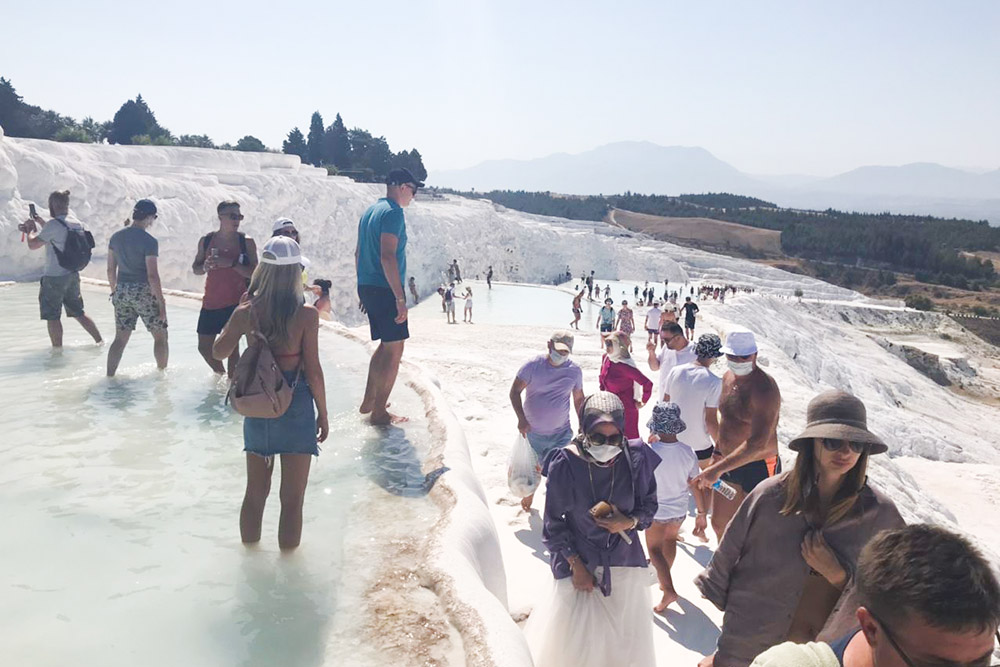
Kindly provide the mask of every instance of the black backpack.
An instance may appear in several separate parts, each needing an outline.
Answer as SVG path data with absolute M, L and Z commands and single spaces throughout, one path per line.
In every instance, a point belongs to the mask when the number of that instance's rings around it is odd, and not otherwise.
M 92 249 L 96 246 L 92 233 L 84 229 L 77 230 L 71 229 L 61 218 L 53 218 L 67 229 L 67 233 L 62 252 L 53 242 L 53 248 L 60 266 L 68 271 L 79 272 L 90 263 L 92 256 Z
M 241 252 L 238 262 L 241 265 L 245 265 L 249 263 L 247 246 L 246 241 L 246 236 L 243 232 L 238 232 L 238 239 Z M 207 252 L 214 236 L 216 232 L 208 232 L 203 239 L 203 250 Z

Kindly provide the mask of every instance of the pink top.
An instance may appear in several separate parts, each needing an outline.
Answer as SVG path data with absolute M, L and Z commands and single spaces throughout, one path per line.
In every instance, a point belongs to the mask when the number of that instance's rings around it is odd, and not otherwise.
M 635 367 L 629 364 L 621 362 L 613 362 L 606 354 L 603 359 L 599 379 L 600 389 L 616 394 L 623 402 L 625 409 L 626 426 L 625 433 L 626 437 L 630 439 L 639 438 L 638 423 L 638 409 L 635 403 L 633 383 L 638 383 L 643 386 L 642 403 L 647 402 L 652 394 L 653 382 Z

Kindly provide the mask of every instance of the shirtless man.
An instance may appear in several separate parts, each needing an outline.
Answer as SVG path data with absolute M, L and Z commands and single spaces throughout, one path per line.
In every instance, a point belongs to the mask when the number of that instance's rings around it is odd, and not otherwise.
M 578 324 L 581 318 L 582 310 L 582 306 L 581 304 L 583 295 L 585 290 L 581 289 L 580 293 L 575 296 L 573 302 L 572 309 L 575 319 L 570 324 L 570 326 L 579 330 Z
M 719 406 L 721 416 L 718 439 L 713 461 L 691 484 L 708 490 L 719 478 L 736 488 L 737 494 L 731 501 L 719 494 L 715 496 L 712 518 L 713 529 L 720 542 L 729 522 L 744 499 L 761 481 L 780 472 L 776 432 L 781 402 L 780 393 L 775 381 L 757 366 L 757 348 L 753 333 L 746 330 L 735 330 L 728 335 L 722 351 L 726 356 L 729 369 L 724 375 Z

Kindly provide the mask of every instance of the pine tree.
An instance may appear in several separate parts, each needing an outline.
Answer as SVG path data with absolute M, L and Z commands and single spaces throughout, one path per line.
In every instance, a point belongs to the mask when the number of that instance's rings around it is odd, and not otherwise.
M 282 152 L 286 154 L 290 154 L 299 156 L 305 162 L 308 155 L 308 147 L 303 135 L 298 127 L 294 127 L 293 130 L 288 133 L 287 138 L 282 145 Z
M 427 177 L 427 171 L 422 161 L 422 157 L 416 148 L 415 148 L 410 151 L 410 161 L 412 166 L 410 168 L 411 173 L 421 182 L 426 181 Z
M 325 133 L 322 116 L 317 110 L 312 114 L 307 143 L 307 152 L 308 162 L 316 166 L 322 165 L 323 149 L 323 142 Z
M 132 137 L 144 135 L 154 139 L 165 134 L 166 130 L 159 125 L 153 113 L 140 94 L 133 100 L 129 100 L 121 106 L 113 118 L 108 138 L 111 144 L 133 144 Z
M 331 155 L 332 163 L 339 169 L 349 168 L 352 162 L 351 155 L 351 143 L 345 126 L 340 114 L 338 113 L 332 126 L 329 131 L 333 133 Z

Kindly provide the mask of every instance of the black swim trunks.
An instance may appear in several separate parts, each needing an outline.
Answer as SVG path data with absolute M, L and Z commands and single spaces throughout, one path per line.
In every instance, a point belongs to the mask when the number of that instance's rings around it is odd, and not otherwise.
M 238 304 L 217 309 L 201 309 L 197 325 L 197 333 L 200 335 L 210 335 L 214 336 L 219 334 L 227 323 Z
M 398 314 L 395 297 L 391 289 L 387 287 L 367 285 L 358 285 L 358 291 L 359 297 L 369 319 L 371 336 L 372 340 L 380 340 L 384 342 L 394 342 L 409 339 L 408 319 L 401 324 L 396 323 L 395 319 Z M 448 303 L 453 308 L 454 301 Z
M 746 493 L 750 493 L 762 481 L 781 472 L 780 458 L 775 457 L 765 460 L 754 461 L 745 465 L 723 474 L 721 479 L 732 485 L 739 485 Z

